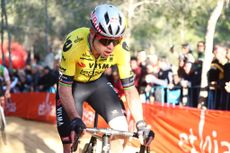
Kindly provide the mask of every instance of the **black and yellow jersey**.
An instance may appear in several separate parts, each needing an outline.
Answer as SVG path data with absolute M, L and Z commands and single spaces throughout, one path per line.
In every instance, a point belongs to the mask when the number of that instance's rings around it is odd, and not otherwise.
M 100 56 L 96 59 L 91 52 L 88 40 L 89 34 L 89 28 L 80 28 L 75 30 L 68 34 L 65 40 L 62 53 L 62 57 L 60 67 L 60 77 L 59 84 L 64 85 L 71 85 L 73 81 L 85 83 L 89 82 L 94 81 L 101 77 L 105 70 L 113 65 L 117 65 L 120 78 L 122 82 L 124 88 L 132 86 L 134 81 L 133 77 L 133 73 L 131 69 L 129 61 L 130 61 L 130 52 L 128 51 L 126 43 L 123 41 L 115 47 L 112 53 L 109 57 L 105 58 Z

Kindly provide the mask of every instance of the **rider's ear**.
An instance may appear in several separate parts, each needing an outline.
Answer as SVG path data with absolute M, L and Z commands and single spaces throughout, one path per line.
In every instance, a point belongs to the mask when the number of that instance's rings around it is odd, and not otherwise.
M 93 37 L 94 37 L 95 33 L 96 34 L 94 30 L 92 29 L 94 28 L 90 28 L 90 36 Z

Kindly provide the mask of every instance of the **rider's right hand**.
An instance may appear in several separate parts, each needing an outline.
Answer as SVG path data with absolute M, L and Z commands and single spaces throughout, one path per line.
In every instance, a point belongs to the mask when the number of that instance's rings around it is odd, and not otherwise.
M 87 127 L 86 126 L 82 120 L 83 119 L 77 118 L 76 118 L 72 120 L 70 124 L 71 131 L 75 131 L 75 133 L 76 133 L 78 137 L 82 134 L 83 130 Z

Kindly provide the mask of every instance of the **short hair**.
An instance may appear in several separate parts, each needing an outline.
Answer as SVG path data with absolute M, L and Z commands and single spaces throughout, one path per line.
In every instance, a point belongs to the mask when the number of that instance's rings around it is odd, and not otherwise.
M 136 60 L 137 62 L 137 57 L 135 56 L 131 56 L 131 60 Z

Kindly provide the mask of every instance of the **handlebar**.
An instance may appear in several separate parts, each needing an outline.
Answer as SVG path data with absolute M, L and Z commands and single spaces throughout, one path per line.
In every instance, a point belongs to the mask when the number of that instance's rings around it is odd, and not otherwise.
M 98 134 L 104 134 L 104 135 L 109 137 L 113 135 L 114 136 L 118 136 L 133 137 L 138 138 L 138 133 L 136 132 L 132 132 L 117 130 L 109 128 L 85 128 L 84 131 L 95 135 Z M 71 147 L 71 152 L 75 152 L 77 149 L 79 141 L 79 136 L 73 143 Z
M 85 131 L 93 134 L 104 134 L 110 136 L 108 135 L 119 136 L 134 137 L 138 138 L 138 136 L 137 132 L 132 132 L 117 130 L 109 128 L 86 128 Z

